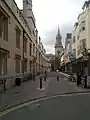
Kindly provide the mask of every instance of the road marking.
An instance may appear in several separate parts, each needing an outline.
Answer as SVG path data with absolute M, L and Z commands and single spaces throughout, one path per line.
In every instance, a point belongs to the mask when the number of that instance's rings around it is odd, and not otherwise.
M 33 104 L 29 106 L 29 109 L 32 111 L 38 108 L 39 106 L 40 108 L 40 104 Z
M 83 93 L 76 93 L 70 94 L 72 93 L 68 94 L 65 94 L 63 93 L 59 95 L 54 95 L 47 97 L 47 96 L 33 101 L 27 102 L 22 104 L 9 109 L 4 111 L 0 113 L 0 117 L 4 116 L 5 115 L 18 109 L 20 109 L 24 107 L 26 107 L 32 104 L 36 104 L 36 102 L 40 102 L 46 100 L 53 99 L 51 98 L 56 98 L 61 96 L 65 97 L 63 96 L 75 96 L 79 95 L 77 96 L 84 95 L 90 95 L 90 93 L 85 93 L 81 92 Z

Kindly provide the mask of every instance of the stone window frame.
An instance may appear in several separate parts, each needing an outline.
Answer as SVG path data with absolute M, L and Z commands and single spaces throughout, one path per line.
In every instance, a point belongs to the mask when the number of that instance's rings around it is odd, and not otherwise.
M 27 60 L 28 62 L 27 58 L 24 58 L 24 64 L 23 62 L 24 66 L 24 72 L 27 72 Z
M 7 65 L 8 63 L 7 64 L 9 56 L 9 51 L 6 50 L 2 48 L 0 48 L 0 75 L 6 75 L 8 71 Z
M 16 33 L 16 48 L 20 49 L 21 36 L 21 32 L 20 28 L 16 25 L 15 27 Z
M 32 56 L 32 43 L 30 41 L 29 46 L 29 55 Z
M 24 52 L 27 53 L 27 43 L 28 41 L 26 37 L 24 35 Z
M 20 56 L 16 54 L 15 55 L 15 71 L 16 73 L 20 73 L 21 71 L 21 56 Z M 16 62 L 16 60 L 17 60 L 17 61 Z
M 76 41 L 76 36 L 74 34 L 73 39 L 73 43 L 77 42 Z
M 33 53 L 35 53 L 35 44 L 33 42 Z
M 3 12 L 5 11 L 2 11 L 1 7 L 0 10 L 0 18 L 1 16 L 0 21 L 0 36 L 2 40 L 8 41 L 8 29 L 9 17 Z
M 31 73 L 32 70 L 32 60 L 29 61 L 29 67 Z
M 71 50 L 73 51 L 73 56 L 76 57 L 76 49 Z

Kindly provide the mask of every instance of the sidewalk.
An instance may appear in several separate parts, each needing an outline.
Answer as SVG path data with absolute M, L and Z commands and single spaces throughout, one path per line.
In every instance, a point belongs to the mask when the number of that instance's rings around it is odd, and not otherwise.
M 41 97 L 45 95 L 45 92 L 44 91 L 40 91 L 39 88 L 38 90 L 40 81 L 39 76 L 38 78 L 37 76 L 35 81 L 28 81 L 24 83 L 20 86 L 15 87 L 7 91 L 2 93 L 1 95 L 0 93 L 0 111 L 3 110 L 3 109 L 13 105 L 24 101 L 29 99 L 29 100 L 33 98 Z M 44 88 L 44 84 L 43 82 L 43 86 Z
M 70 77 L 70 75 L 65 73 L 59 72 L 61 75 L 66 77 L 66 78 Z
M 87 88 L 82 87 L 82 86 L 81 84 L 78 88 L 82 90 L 89 91 L 90 91 L 90 80 L 87 80 Z M 60 72 L 60 74 L 64 76 L 68 79 L 70 75 L 65 73 Z M 74 80 L 73 82 L 72 80 L 73 84 L 77 86 L 77 84 Z M 76 76 L 75 75 L 75 77 L 76 77 Z
M 81 92 L 89 91 L 89 90 L 81 88 L 79 88 L 77 87 L 75 82 L 69 82 L 66 77 L 67 76 L 69 75 L 62 73 L 50 73 L 48 76 L 47 81 L 46 83 L 43 79 L 43 87 L 44 88 L 40 89 L 40 76 L 36 77 L 36 80 L 34 81 L 28 81 L 24 83 L 20 86 L 18 86 L 8 90 L 9 91 L 4 92 L 1 94 L 0 95 L 0 111 L 5 110 L 3 109 L 7 108 L 11 106 L 14 106 L 15 104 L 19 104 L 23 102 L 37 98 L 44 97 L 44 96 L 56 94 L 70 92 L 78 92 L 79 90 L 79 92 L 83 91 Z M 57 75 L 58 75 L 60 79 L 59 80 L 58 82 L 57 79 Z

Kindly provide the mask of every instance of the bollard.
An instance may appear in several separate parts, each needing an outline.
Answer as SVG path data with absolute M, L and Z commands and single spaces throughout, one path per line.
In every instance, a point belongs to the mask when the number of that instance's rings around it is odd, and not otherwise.
M 4 91 L 6 91 L 6 78 L 4 81 Z
M 44 77 L 44 81 L 46 81 L 46 74 Z
M 42 77 L 40 77 L 40 89 L 42 89 Z
M 59 81 L 59 76 L 57 76 L 57 81 Z

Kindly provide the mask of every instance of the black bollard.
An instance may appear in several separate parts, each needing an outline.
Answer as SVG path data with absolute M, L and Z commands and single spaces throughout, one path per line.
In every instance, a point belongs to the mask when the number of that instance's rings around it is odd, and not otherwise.
M 59 81 L 59 76 L 57 76 L 57 81 Z
M 42 89 L 42 77 L 40 77 L 40 89 Z
M 44 81 L 46 81 L 46 74 L 44 77 Z

